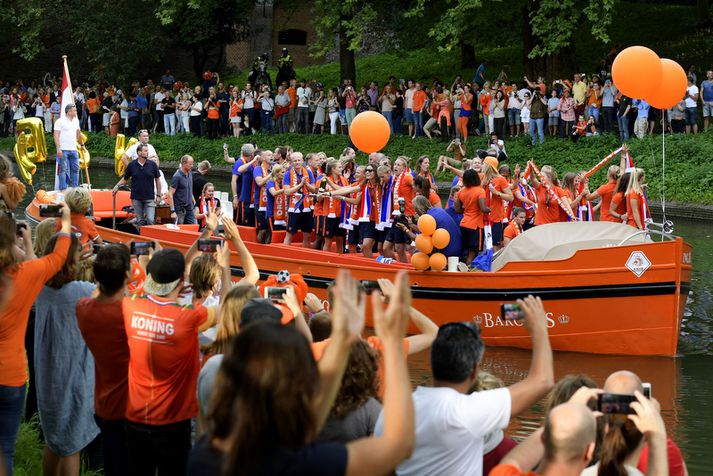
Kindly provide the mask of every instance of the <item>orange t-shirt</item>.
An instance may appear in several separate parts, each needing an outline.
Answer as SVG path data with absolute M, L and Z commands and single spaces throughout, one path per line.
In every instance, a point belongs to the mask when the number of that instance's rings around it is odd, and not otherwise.
M 646 208 L 647 206 L 646 202 L 642 194 L 633 191 L 626 194 L 626 204 L 627 220 L 627 224 L 633 227 L 637 227 L 637 225 L 634 216 L 633 209 L 631 205 L 631 201 L 634 200 L 636 201 L 640 219 L 643 225 L 644 230 L 646 228 L 646 224 L 644 222 L 649 214 L 648 213 Z
M 413 95 L 413 112 L 419 112 L 422 110 L 425 103 L 427 99 L 426 93 L 422 90 L 416 90 Z
M 611 199 L 610 208 L 613 203 L 616 213 L 620 215 L 626 213 L 627 207 L 625 201 L 624 192 L 618 192 L 613 195 Z M 619 223 L 621 222 L 621 220 L 610 215 L 612 221 Z
M 469 111 L 471 110 L 471 106 L 473 101 L 473 95 L 469 93 L 468 94 L 464 93 L 459 96 L 459 98 L 461 105 L 461 109 Z
M 72 233 L 78 238 L 79 242 L 83 245 L 90 241 L 93 241 L 99 238 L 99 234 L 93 221 L 86 216 L 76 213 L 71 213 Z M 61 230 L 61 224 L 58 220 L 56 226 L 56 231 Z
M 64 234 L 59 237 L 53 252 L 41 258 L 20 263 L 17 269 L 7 273 L 12 282 L 12 286 L 14 290 L 13 297 L 7 304 L 0 314 L 0 385 L 16 387 L 24 385 L 27 381 L 27 364 L 25 348 L 25 336 L 30 309 L 47 281 L 55 275 L 62 267 L 66 261 L 70 244 L 70 237 Z
M 89 99 L 86 104 L 90 114 L 93 114 L 99 112 L 100 106 L 101 104 L 99 100 L 95 98 L 91 99 Z
M 290 99 L 290 109 L 293 109 L 297 107 L 296 89 L 292 87 L 288 87 L 286 91 Z
M 538 473 L 532 472 L 531 471 L 523 472 L 518 468 L 514 465 L 500 464 L 491 470 L 488 476 L 538 476 Z
M 535 191 L 538 206 L 535 215 L 535 224 L 538 225 L 560 222 L 561 220 L 561 209 L 557 201 L 549 195 L 543 184 Z M 561 198 L 567 195 L 565 191 L 559 187 L 555 186 L 550 186 L 557 196 Z
M 415 215 L 415 212 L 413 206 L 413 199 L 415 195 L 415 191 L 413 185 L 413 176 L 408 172 L 402 172 L 400 183 L 398 177 L 394 177 L 394 190 L 393 194 L 394 200 L 393 210 L 399 210 L 399 206 L 397 200 L 400 197 L 404 198 L 405 206 L 405 215 L 411 217 Z M 395 184 L 399 182 L 398 191 Z
M 328 198 L 323 198 L 322 200 L 318 200 L 315 198 L 313 205 L 313 216 L 326 216 L 327 214 L 328 205 L 326 207 L 324 202 L 328 203 Z M 321 178 L 315 182 L 315 188 L 320 189 L 322 185 L 326 178 Z
M 612 216 L 609 212 L 611 203 L 614 193 L 616 186 L 616 181 L 612 182 L 611 181 L 599 187 L 595 192 L 601 197 L 600 217 L 600 221 L 605 221 L 616 222 L 620 221 Z
M 463 207 L 463 218 L 461 221 L 460 226 L 464 228 L 475 229 L 483 228 L 483 213 L 480 207 L 479 199 L 485 199 L 485 192 L 483 188 L 479 186 L 474 186 L 472 187 L 465 187 L 458 191 L 457 196 Z
M 489 93 L 484 93 L 480 95 L 479 99 L 479 103 L 482 108 L 482 110 L 483 114 L 488 115 L 489 115 L 489 109 L 490 103 L 492 99 L 492 95 Z
M 120 420 L 125 419 L 128 390 L 129 351 L 125 328 L 121 301 L 107 303 L 98 301 L 92 298 L 83 298 L 77 302 L 76 307 L 77 324 L 84 339 L 94 358 L 95 368 L 95 414 L 105 420 Z
M 125 298 L 123 302 L 124 323 L 130 352 L 126 420 L 149 425 L 165 425 L 189 419 L 197 415 L 196 386 L 200 367 L 199 362 L 198 328 L 207 320 L 210 309 L 203 307 L 182 306 L 173 301 L 149 295 L 143 297 L 133 296 Z
M 598 97 L 596 97 L 594 90 L 590 90 L 589 92 L 588 105 L 596 105 L 600 110 L 602 106 L 602 97 L 601 90 Z
M 491 223 L 500 223 L 503 221 L 505 213 L 503 199 L 495 194 L 493 193 L 490 199 L 490 206 L 491 210 L 489 217 Z M 509 189 L 509 184 L 507 180 L 499 174 L 491 180 L 491 182 L 497 191 L 502 193 L 508 189 Z M 483 189 L 487 193 L 491 193 L 488 185 L 488 187 Z
M 504 230 L 503 234 L 504 238 L 508 238 L 512 240 L 520 234 L 523 233 L 521 229 L 514 221 L 510 221 Z
M 219 119 L 220 115 L 219 114 L 219 109 L 216 107 L 209 107 L 207 110 L 207 118 L 210 119 Z
M 428 199 L 432 206 L 436 206 L 442 203 L 441 202 L 439 195 L 432 189 L 431 188 Z

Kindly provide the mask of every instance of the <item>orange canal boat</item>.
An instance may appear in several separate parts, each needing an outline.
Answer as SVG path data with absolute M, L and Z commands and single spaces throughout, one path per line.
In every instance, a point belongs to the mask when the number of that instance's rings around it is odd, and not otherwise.
M 420 272 L 405 264 L 385 264 L 359 256 L 305 249 L 295 245 L 255 243 L 255 229 L 241 227 L 241 233 L 260 270 L 262 279 L 283 269 L 302 274 L 312 291 L 326 299 L 326 289 L 340 268 L 348 267 L 359 280 L 393 279 L 398 270 L 407 268 L 415 306 L 438 324 L 455 321 L 470 321 L 479 324 L 487 346 L 530 348 L 530 339 L 521 322 L 505 320 L 500 314 L 500 305 L 530 294 L 540 296 L 545 302 L 551 344 L 554 350 L 604 354 L 676 356 L 681 323 L 691 278 L 692 248 L 679 237 L 662 234 L 662 241 L 652 241 L 650 236 L 627 225 L 603 222 L 554 223 L 533 228 L 514 239 L 506 249 L 494 258 L 492 272 L 455 273 L 447 272 Z M 125 218 L 131 214 L 121 208 L 130 203 L 128 192 L 119 192 L 114 206 L 110 191 L 92 191 L 95 217 L 100 234 L 105 241 L 125 243 L 137 239 L 137 234 L 112 228 L 112 217 Z M 199 234 L 196 226 L 153 225 L 141 227 L 141 239 L 158 241 L 164 246 L 177 248 L 185 252 Z M 28 220 L 39 222 L 39 202 L 36 198 L 25 212 Z M 238 258 L 234 253 L 232 264 L 235 277 L 242 273 Z M 283 235 L 276 231 L 272 241 L 280 242 Z

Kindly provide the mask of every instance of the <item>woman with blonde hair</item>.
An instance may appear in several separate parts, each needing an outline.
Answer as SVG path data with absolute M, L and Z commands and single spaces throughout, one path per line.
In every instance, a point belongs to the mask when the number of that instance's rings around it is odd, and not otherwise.
M 630 175 L 628 185 L 625 193 L 627 214 L 627 224 L 640 230 L 646 230 L 648 221 L 650 217 L 647 201 L 644 190 L 645 186 L 644 182 L 645 178 L 644 169 L 636 168 Z
M 82 245 L 84 245 L 90 241 L 95 244 L 101 244 L 103 241 L 97 230 L 94 222 L 86 215 L 92 204 L 91 193 L 85 188 L 79 187 L 68 189 L 65 193 L 65 202 L 68 206 L 71 212 L 72 229 Z
M 553 167 L 546 165 L 541 168 L 542 175 L 546 181 L 546 183 L 540 181 L 535 173 L 531 175 L 532 185 L 535 191 L 537 206 L 535 214 L 535 225 L 539 225 L 558 222 L 562 221 L 562 211 L 558 202 L 552 194 L 556 195 L 565 207 L 572 207 L 565 191 L 559 187 L 559 182 L 557 174 Z

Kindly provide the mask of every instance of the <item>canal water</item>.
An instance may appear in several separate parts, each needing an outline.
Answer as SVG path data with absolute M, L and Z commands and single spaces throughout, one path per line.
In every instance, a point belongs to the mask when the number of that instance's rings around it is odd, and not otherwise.
M 601 385 L 609 374 L 618 369 L 628 369 L 638 374 L 643 380 L 651 383 L 653 395 L 659 400 L 668 433 L 681 448 L 691 475 L 710 474 L 710 462 L 713 458 L 713 241 L 713 223 L 674 220 L 676 234 L 682 237 L 694 247 L 692 287 L 687 303 L 679 341 L 679 358 L 657 358 L 602 356 L 572 353 L 556 353 L 554 360 L 556 379 L 569 374 L 586 373 Z M 488 348 L 485 353 L 482 368 L 501 378 L 508 385 L 524 378 L 529 367 L 530 352 L 514 349 Z M 524 437 L 539 426 L 542 420 L 542 407 L 536 406 L 532 411 L 513 420 L 509 429 L 510 435 L 516 438 Z M 428 351 L 411 357 L 409 361 L 413 385 L 430 383 L 430 367 Z M 92 184 L 94 188 L 112 187 L 118 178 L 108 169 L 93 169 Z M 230 192 L 229 179 L 218 177 L 213 181 L 217 190 Z M 39 180 L 46 172 L 41 165 L 36 176 Z M 169 181 L 173 171 L 163 169 Z

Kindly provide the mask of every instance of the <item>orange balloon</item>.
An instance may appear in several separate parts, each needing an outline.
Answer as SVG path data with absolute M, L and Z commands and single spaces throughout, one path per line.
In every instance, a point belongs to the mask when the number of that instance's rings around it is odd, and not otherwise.
M 428 236 L 432 235 L 435 231 L 437 226 L 435 218 L 428 214 L 424 214 L 419 218 L 417 223 L 418 227 L 422 234 Z
M 390 135 L 390 128 L 388 122 L 384 116 L 374 111 L 366 111 L 357 115 L 353 120 L 349 129 L 350 138 L 354 145 L 363 152 L 369 154 L 381 150 L 388 142 Z
M 447 247 L 450 242 L 450 233 L 446 229 L 440 228 L 433 233 L 431 238 L 434 248 L 439 249 L 443 249 Z
M 441 253 L 435 253 L 430 257 L 429 262 L 430 266 L 433 271 L 441 271 L 446 268 L 447 264 L 447 260 L 446 256 Z
M 676 62 L 669 59 L 663 58 L 660 60 L 662 68 L 662 80 L 659 86 L 650 96 L 646 96 L 645 100 L 652 106 L 659 109 L 668 109 L 679 103 L 685 97 L 687 86 L 687 76 L 683 68 Z
M 416 247 L 421 253 L 429 254 L 433 251 L 434 245 L 433 245 L 431 237 L 423 234 L 416 235 L 415 243 Z
M 416 270 L 422 271 L 428 269 L 429 265 L 429 258 L 427 254 L 421 253 L 415 253 L 411 258 L 411 263 Z
M 646 98 L 659 88 L 662 81 L 662 68 L 660 59 L 654 51 L 643 46 L 632 46 L 621 51 L 615 59 L 612 65 L 612 76 L 614 84 L 623 94 L 632 98 Z

